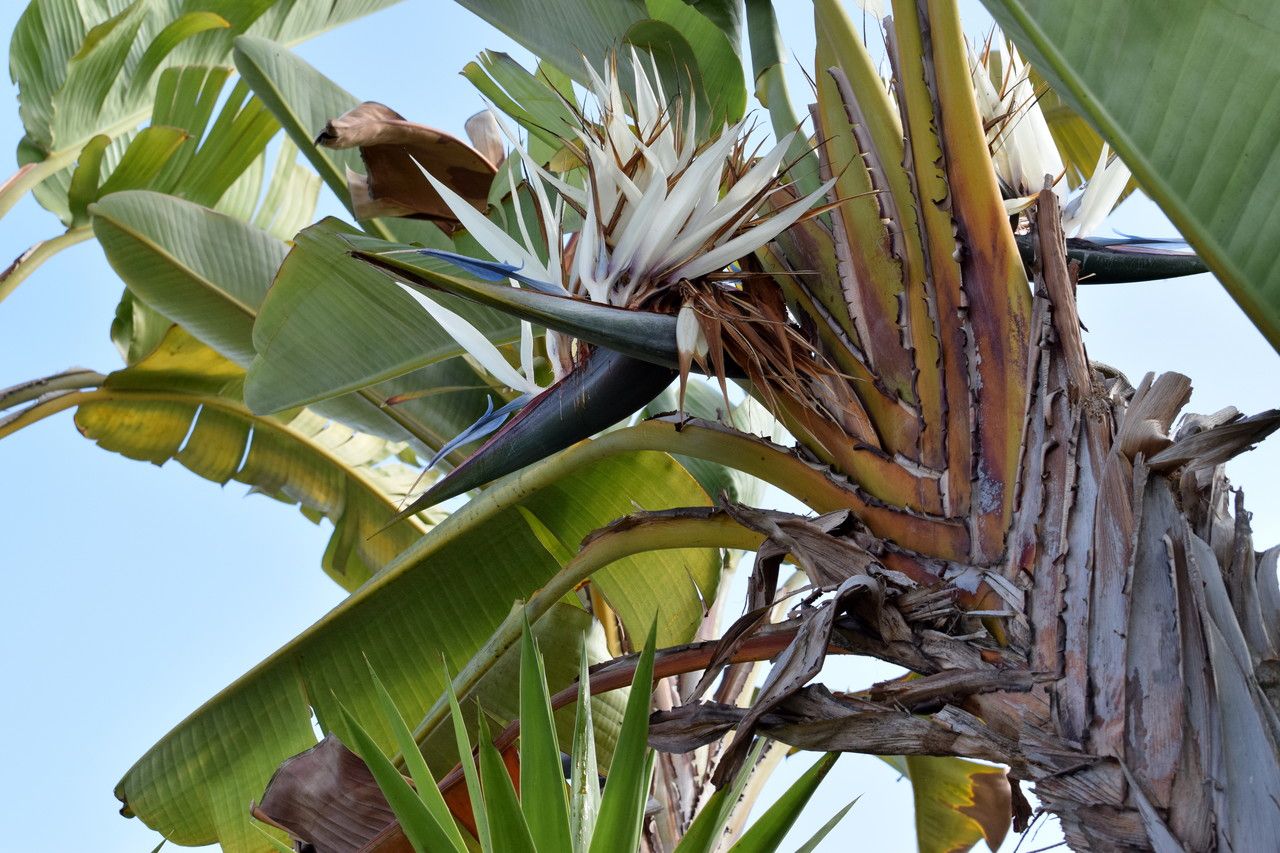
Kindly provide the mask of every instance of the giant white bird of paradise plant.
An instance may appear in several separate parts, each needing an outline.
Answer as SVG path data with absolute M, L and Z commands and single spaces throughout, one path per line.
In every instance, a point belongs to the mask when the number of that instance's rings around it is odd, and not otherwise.
M 768 279 L 781 271 L 759 266 L 769 243 L 823 210 L 818 201 L 852 192 L 837 185 L 850 163 L 833 162 L 820 137 L 815 140 L 825 181 L 806 194 L 780 176 L 804 174 L 787 156 L 796 149 L 797 128 L 765 153 L 753 148 L 748 121 L 699 133 L 693 102 L 665 93 L 658 70 L 630 52 L 634 97 L 625 96 L 616 60 L 601 74 L 588 67 L 588 106 L 580 107 L 557 92 L 566 107 L 554 134 L 563 148 L 544 168 L 492 109 L 486 117 L 508 140 L 514 155 L 497 176 L 515 202 L 503 228 L 424 162 L 413 161 L 423 183 L 494 260 L 480 259 L 437 250 L 357 247 L 356 256 L 391 272 L 492 378 L 517 394 L 447 443 L 435 459 L 502 429 L 409 508 L 418 509 L 483 484 L 622 420 L 679 377 L 681 390 L 694 363 L 719 378 L 727 398 L 726 374 L 742 377 L 784 413 L 784 423 L 824 449 L 820 457 L 832 463 L 843 453 L 841 432 L 821 437 L 828 414 L 837 412 L 845 433 L 867 432 L 868 416 L 845 380 L 856 365 L 834 363 L 795 327 L 795 314 L 767 286 L 752 289 L 753 275 Z M 1067 228 L 1078 237 L 1091 232 L 1120 199 L 1130 173 L 1105 147 L 1090 180 L 1072 194 L 1027 66 L 1013 52 L 1001 74 L 988 47 L 980 60 L 969 57 L 974 96 L 987 133 L 988 147 L 1025 262 L 1031 259 L 1030 221 L 1022 213 L 1047 178 L 1064 203 Z M 1084 280 L 1101 281 L 1183 274 L 1203 269 L 1194 257 L 1177 257 L 1166 248 L 1135 250 L 1126 239 L 1072 243 Z M 522 317 L 518 371 L 482 333 L 432 298 L 436 289 L 484 302 Z M 467 273 L 474 283 L 446 279 L 390 257 L 405 251 L 443 261 Z M 555 394 L 537 383 L 533 321 L 548 328 L 543 347 L 551 364 Z M 616 309 L 564 327 L 566 300 Z M 507 291 L 476 291 L 475 278 Z M 852 190 L 886 198 L 883 186 Z M 784 276 L 814 276 L 816 270 L 792 270 Z M 578 343 L 603 344 L 595 353 Z
M 682 386 L 695 361 L 724 380 L 725 370 L 736 370 L 766 388 L 778 384 L 791 390 L 802 408 L 814 412 L 855 408 L 836 382 L 816 389 L 793 363 L 799 356 L 809 374 L 839 371 L 786 330 L 790 319 L 783 308 L 763 317 L 759 305 L 737 298 L 751 273 L 741 263 L 789 228 L 819 212 L 846 164 L 828 164 L 829 177 L 815 190 L 803 194 L 783 179 L 799 128 L 764 152 L 752 147 L 752 125 L 747 120 L 700 135 L 694 103 L 666 93 L 656 67 L 630 51 L 634 97 L 625 96 L 616 60 L 601 73 L 587 66 L 589 107 L 565 102 L 574 121 L 556 129 L 564 148 L 557 161 L 584 176 L 577 182 L 538 163 L 494 109 L 488 115 L 509 141 L 515 160 L 500 171 L 513 200 L 524 185 L 533 217 L 517 202 L 509 229 L 499 226 L 423 163 L 416 164 L 424 180 L 493 261 L 428 249 L 412 251 L 450 263 L 474 277 L 550 296 L 675 317 L 675 362 Z M 1009 44 L 1006 71 L 1000 76 L 989 48 L 971 62 L 975 98 L 988 133 L 989 150 L 1012 216 L 1026 209 L 1047 178 L 1064 202 L 1064 225 L 1071 236 L 1089 235 L 1120 200 L 1130 171 L 1104 146 L 1092 179 L 1072 193 L 1026 65 Z M 522 319 L 518 369 L 478 330 L 434 299 L 421 280 L 402 285 L 496 382 L 519 395 L 498 409 L 491 406 L 477 422 L 442 448 L 437 460 L 457 447 L 488 436 L 546 390 L 535 378 L 533 323 Z M 634 399 L 619 400 L 616 410 L 594 399 L 599 429 L 662 389 L 671 377 L 650 367 Z M 543 342 L 556 382 L 567 378 L 575 364 L 575 338 L 552 329 Z M 429 501 L 481 480 L 454 476 L 428 494 Z M 778 335 L 750 333 L 770 325 Z M 632 362 L 627 370 L 638 375 L 644 368 Z M 578 429 L 563 444 L 586 436 Z M 576 218 L 574 233 L 566 221 L 570 214 Z

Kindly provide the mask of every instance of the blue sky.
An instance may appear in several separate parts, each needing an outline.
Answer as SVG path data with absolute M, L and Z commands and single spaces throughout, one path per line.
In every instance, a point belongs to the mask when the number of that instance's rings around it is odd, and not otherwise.
M 188 712 L 325 613 L 342 595 L 318 568 L 329 530 L 311 525 L 289 506 L 201 480 L 175 464 L 160 468 L 107 453 L 80 437 L 68 412 L 0 442 L 0 522 L 5 590 L 0 600 L 0 665 L 6 687 L 0 711 L 7 761 L 0 787 L 0 851 L 147 851 L 158 838 L 139 822 L 119 818 L 111 788 L 133 761 Z M 1248 413 L 1272 406 L 1280 399 L 1280 360 L 1210 276 L 1175 282 L 1081 289 L 1080 306 L 1090 354 L 1138 379 L 1147 369 L 1180 370 L 1194 379 L 1193 411 L 1212 411 L 1232 403 Z M 455 132 L 483 103 L 457 71 L 483 47 L 526 55 L 493 29 L 447 2 L 410 1 L 301 46 L 299 53 L 358 97 L 386 102 L 407 116 Z M 107 330 L 122 288 L 94 242 L 68 249 L 41 269 L 0 307 L 0 388 L 78 364 L 107 372 L 120 364 Z M 845 756 L 803 822 L 809 833 L 852 797 L 863 795 L 841 828 L 867 850 L 912 851 L 909 787 L 877 759 Z M 1232 479 L 1246 488 L 1260 545 L 1280 542 L 1280 441 L 1235 462 Z M 0 223 L 0 258 L 7 259 L 60 230 L 54 217 L 26 199 Z M 809 0 L 777 3 L 788 46 L 802 59 L 813 55 Z M 1169 234 L 1169 226 L 1149 202 L 1134 198 L 1114 218 L 1119 231 Z M 21 135 L 13 86 L 9 84 L 0 113 L 0 145 L 12 151 Z M 833 688 L 857 688 L 884 670 L 843 664 L 826 674 Z M 765 798 L 776 796 L 808 763 L 792 758 L 775 777 Z M 10 32 L 23 4 L 10 0 L 0 10 L 0 31 Z M 1058 839 L 1049 829 L 1028 850 Z

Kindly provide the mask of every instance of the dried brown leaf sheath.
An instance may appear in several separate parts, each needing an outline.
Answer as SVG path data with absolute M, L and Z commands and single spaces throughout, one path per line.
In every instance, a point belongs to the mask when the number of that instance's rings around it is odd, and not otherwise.
M 335 149 L 359 148 L 368 175 L 349 173 L 348 179 L 355 216 L 362 219 L 378 216 L 404 216 L 431 220 L 450 233 L 459 229 L 458 221 L 438 194 L 422 176 L 415 160 L 482 212 L 487 208 L 489 189 L 497 168 L 493 161 L 466 143 L 441 131 L 408 121 L 389 107 L 375 102 L 366 102 L 327 123 L 316 139 L 316 144 Z M 485 147 L 492 152 L 494 146 L 490 143 Z

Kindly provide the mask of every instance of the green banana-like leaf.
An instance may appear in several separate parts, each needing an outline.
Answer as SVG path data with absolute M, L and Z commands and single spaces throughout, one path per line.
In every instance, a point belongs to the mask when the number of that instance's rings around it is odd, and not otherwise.
M 383 273 L 346 257 L 346 239 L 359 236 L 355 229 L 335 219 L 327 219 L 296 235 L 294 247 L 262 304 L 252 337 L 256 352 L 246 388 L 246 401 L 255 411 L 274 412 L 351 392 L 462 355 L 465 350 L 412 299 Z M 439 293 L 440 303 L 464 318 L 497 345 L 519 341 L 519 324 L 497 311 Z M 432 262 L 442 270 L 450 269 L 444 262 Z
M 257 191 L 261 182 L 253 184 L 242 208 L 237 211 L 223 211 L 250 221 L 253 225 L 266 231 L 279 239 L 291 240 L 301 228 L 313 220 L 320 187 L 320 180 L 315 174 L 297 161 L 297 147 L 287 138 L 281 144 L 271 178 L 259 205 Z
M 149 83 L 159 67 L 181 43 L 199 34 L 212 30 L 230 28 L 232 23 L 220 15 L 207 11 L 194 11 L 183 14 L 166 25 L 147 46 L 145 51 L 132 73 L 129 86 L 134 90 L 142 89 Z
M 339 150 L 319 147 L 313 142 L 327 121 L 341 115 L 358 105 L 359 99 L 342 89 L 303 60 L 274 41 L 243 35 L 235 40 L 233 58 L 237 69 L 256 94 L 267 106 L 322 179 L 342 202 L 350 208 L 346 169 L 360 170 L 361 166 L 358 151 L 354 149 Z
M 1004 769 L 954 757 L 912 756 L 886 756 L 881 759 L 900 771 L 912 783 L 917 843 L 919 853 L 952 853 L 969 850 L 979 841 L 985 840 L 991 850 L 999 849 L 1010 826 L 1009 783 Z
M 172 322 L 136 298 L 129 289 L 125 288 L 110 327 L 111 338 L 126 365 L 136 364 L 153 351 L 168 332 Z
M 1130 166 L 1143 189 L 1156 201 L 1274 347 L 1280 349 L 1280 218 L 1270 215 L 1280 191 L 1280 161 L 1274 156 L 1280 135 L 1280 115 L 1271 100 L 1280 83 L 1280 5 L 1272 3 L 1204 3 L 1199 0 L 1176 0 L 1075 4 L 1044 0 L 983 0 L 998 23 L 1068 104 L 1090 120 Z
M 241 403 L 242 370 L 193 338 L 179 327 L 171 327 L 157 348 L 138 363 L 114 373 L 78 407 L 75 418 L 80 432 L 103 448 L 158 465 L 174 459 L 199 476 L 223 485 L 234 480 L 282 502 L 297 504 L 314 522 L 326 517 L 335 527 L 321 565 L 344 589 L 353 590 L 421 536 L 443 515 L 410 517 L 387 527 L 419 477 L 417 469 L 395 459 L 405 446 L 356 432 L 305 409 L 282 418 L 254 417 Z
M 10 46 L 10 69 L 19 90 L 20 114 L 27 133 L 19 147 L 19 163 L 33 165 L 21 178 L 18 189 L 35 188 L 38 201 L 70 225 L 70 209 L 67 196 L 71 175 L 70 166 L 89 141 L 102 134 L 115 141 L 145 122 L 151 113 L 160 69 L 175 65 L 209 65 L 229 67 L 232 38 L 244 32 L 290 45 L 391 4 L 397 0 L 274 0 L 227 0 L 217 3 L 217 16 L 194 10 L 183 0 L 37 0 L 29 5 L 16 26 Z M 107 165 L 113 167 L 121 147 L 114 144 Z
M 284 242 L 264 230 L 192 203 L 154 192 L 138 191 L 113 194 L 92 206 L 95 232 L 110 263 L 138 299 L 245 369 L 254 359 L 253 325 L 268 289 L 289 250 Z M 452 359 L 315 406 L 317 412 L 359 430 L 397 441 L 409 441 L 419 453 L 429 456 L 483 413 L 486 405 L 482 379 L 461 359 Z M 434 386 L 466 389 L 386 407 L 386 400 Z
M 197 338 L 240 366 L 246 366 L 253 359 L 252 322 L 272 277 L 287 253 L 287 245 L 265 232 L 207 208 L 158 193 L 131 191 L 111 195 L 91 207 L 95 232 L 112 266 L 138 298 L 189 330 Z
M 316 175 L 298 165 L 295 147 L 288 142 L 281 147 L 272 170 L 266 149 L 281 127 L 272 114 L 242 81 L 224 91 L 231 69 L 215 65 L 186 65 L 167 68 L 157 76 L 151 125 L 139 131 L 127 130 L 112 138 L 105 134 L 96 135 L 83 148 L 73 169 L 52 177 L 40 191 L 65 178 L 65 198 L 56 203 L 65 207 L 68 230 L 61 236 L 41 242 L 0 276 L 0 300 L 57 251 L 93 236 L 88 206 L 101 198 L 120 191 L 146 189 L 188 199 L 257 225 L 283 240 L 313 219 L 320 183 Z M 0 213 L 15 196 L 0 193 Z M 264 193 L 267 173 L 272 175 Z
M 734 50 L 740 53 L 744 26 L 744 15 L 749 16 L 749 10 L 744 10 L 742 0 L 694 0 L 687 4 L 693 7 L 722 31 L 727 40 L 734 46 Z
M 363 722 L 376 719 L 380 705 L 367 673 L 372 664 L 406 719 L 419 719 L 443 691 L 448 676 L 462 667 L 508 615 L 511 600 L 528 596 L 561 568 L 515 507 L 523 505 L 563 542 L 573 542 L 638 505 L 652 509 L 709 503 L 704 491 L 669 455 L 652 453 L 600 460 L 588 442 L 491 488 L 444 521 L 320 621 L 219 694 L 161 740 L 125 776 L 116 790 L 128 810 L 179 844 L 219 842 L 229 851 L 263 850 L 259 836 L 248 829 L 247 803 L 259 794 L 277 764 L 313 743 L 309 705 L 325 729 L 338 719 L 338 702 Z M 657 616 L 660 641 L 666 644 L 688 640 L 701 619 L 702 601 L 712 595 L 719 571 L 719 556 L 714 550 L 668 550 L 618 561 L 595 577 L 633 632 Z M 542 642 L 553 687 L 563 686 L 577 670 L 577 644 Z M 389 750 L 395 742 L 390 730 L 377 730 L 380 747 Z M 457 757 L 435 753 L 438 771 Z M 510 673 L 496 683 L 512 685 L 518 680 Z
M 82 150 L 75 168 L 69 180 L 67 193 L 69 220 L 70 227 L 78 227 L 88 224 L 87 206 L 99 196 L 102 167 L 106 151 L 112 140 L 105 135 L 98 135 L 89 141 Z
M 241 219 L 257 221 L 285 238 L 313 218 L 320 181 L 297 166 L 291 145 L 280 151 L 272 179 L 271 194 L 263 198 L 263 182 L 268 169 L 266 147 L 280 129 L 278 122 L 242 81 L 223 92 L 230 71 L 222 67 L 201 65 L 169 67 L 158 76 L 151 125 L 138 131 L 126 130 L 113 138 L 105 134 L 96 135 L 84 146 L 74 167 L 38 188 L 40 192 L 56 192 L 48 187 L 65 178 L 65 198 L 57 197 L 55 206 L 66 207 L 67 233 L 36 245 L 35 250 L 0 275 L 0 298 L 9 293 L 56 251 L 92 236 L 89 207 L 96 200 L 119 191 L 149 189 L 195 201 Z M 0 193 L 0 211 L 15 197 Z M 279 233 L 285 226 L 294 228 L 287 234 Z
M 188 135 L 183 129 L 160 124 L 146 128 L 128 141 L 115 166 L 104 180 L 102 176 L 102 167 L 112 140 L 104 135 L 96 136 L 85 148 L 72 175 L 68 193 L 71 227 L 81 227 L 88 223 L 87 206 L 107 191 L 149 186 L 161 169 L 187 139 Z
M 142 130 L 132 140 L 116 167 L 97 189 L 97 196 L 121 190 L 149 186 L 169 159 L 189 137 L 182 129 L 160 125 L 153 125 Z M 88 200 L 97 200 L 92 196 L 87 196 Z
M 208 92 L 214 73 L 225 78 L 226 70 L 197 67 L 165 70 L 157 96 L 156 113 L 169 117 L 189 132 L 191 138 L 179 161 L 170 169 L 165 182 L 155 188 L 207 206 L 217 203 L 239 178 L 258 163 L 267 145 L 281 128 L 261 101 L 253 97 L 247 85 L 241 80 L 232 86 L 220 111 L 211 121 L 205 116 L 193 116 L 188 113 L 188 88 L 193 78 L 203 78 L 206 84 L 196 103 L 210 96 L 222 98 L 221 85 Z M 120 189 L 141 188 L 145 186 L 136 184 L 103 189 L 102 195 Z M 170 99 L 162 102 L 161 96 L 170 95 Z
M 296 165 L 296 149 L 290 144 L 278 154 L 270 194 L 263 198 L 263 183 L 267 168 L 266 147 L 281 127 L 259 99 L 252 97 L 248 87 L 240 82 L 223 97 L 230 70 L 215 66 L 178 66 L 161 72 L 155 95 L 151 125 L 134 134 L 123 134 L 114 140 L 104 135 L 96 136 L 83 150 L 72 175 L 67 197 L 73 228 L 89 224 L 88 205 L 107 195 L 125 190 L 148 189 L 191 200 L 244 220 L 257 219 L 273 226 L 278 235 L 285 227 L 297 225 L 285 237 L 289 237 L 313 216 L 319 180 Z
M 111 138 L 134 129 L 146 116 L 147 91 L 135 91 L 126 78 L 132 53 L 135 68 L 143 56 L 134 46 L 150 42 L 156 33 L 149 7 L 141 1 L 105 5 L 69 1 L 33 3 L 20 18 L 11 43 L 10 63 L 19 91 L 20 115 L 27 133 L 19 147 L 20 164 L 44 163 L 45 169 L 55 171 L 69 164 L 79 150 L 99 136 Z M 70 224 L 66 200 L 66 187 L 47 182 L 36 191 L 36 199 Z
M 653 52 L 661 71 L 665 53 L 672 55 L 675 61 L 675 73 L 670 78 L 667 92 L 691 92 L 699 99 L 699 125 L 714 129 L 737 120 L 745 113 L 747 95 L 743 67 L 740 55 L 740 21 L 730 23 L 732 35 L 723 30 L 696 5 L 680 0 L 645 0 L 650 20 L 634 25 L 626 35 L 626 40 Z M 681 49 L 685 44 L 688 50 L 687 54 Z
M 712 109 L 699 115 L 700 122 L 710 118 L 712 124 L 740 119 L 746 106 L 746 89 L 738 50 L 741 22 L 734 3 L 714 3 L 706 10 L 680 0 L 460 0 L 458 2 L 573 78 L 586 83 L 584 59 L 598 71 L 604 68 L 610 56 L 626 42 L 648 48 L 660 48 L 655 55 L 671 81 L 684 80 L 681 90 L 688 92 L 690 77 L 702 81 L 692 91 L 708 98 Z M 573 21 L 573 38 L 565 38 L 565 21 Z M 673 53 L 668 48 L 674 39 L 684 48 Z
M 228 69 L 204 66 L 184 66 L 163 71 L 155 101 L 154 121 L 170 123 L 188 132 L 188 141 L 164 167 L 162 174 L 151 183 L 118 181 L 119 167 L 99 190 L 98 196 L 129 189 L 151 189 L 211 207 L 235 218 L 255 224 L 280 239 L 288 239 L 313 219 L 320 183 L 317 176 L 297 163 L 297 147 L 288 139 L 280 146 L 264 196 L 269 154 L 265 149 L 281 127 L 261 100 L 253 96 L 242 81 L 231 88 L 216 117 L 210 111 L 215 101 L 221 100 Z
M 577 80 L 584 81 L 583 59 L 589 62 L 597 69 L 602 68 L 611 51 L 616 50 L 623 35 L 632 24 L 649 17 L 643 0 L 502 0 L 458 0 L 459 4 L 496 27 L 536 55 L 548 60 Z M 566 38 L 566 24 L 572 20 L 573 38 Z
M 513 118 L 554 153 L 564 145 L 564 140 L 572 138 L 572 129 L 577 127 L 577 121 L 563 98 L 547 81 L 526 70 L 508 54 L 486 50 L 479 54 L 476 61 L 468 63 L 461 72 L 479 91 L 505 113 Z

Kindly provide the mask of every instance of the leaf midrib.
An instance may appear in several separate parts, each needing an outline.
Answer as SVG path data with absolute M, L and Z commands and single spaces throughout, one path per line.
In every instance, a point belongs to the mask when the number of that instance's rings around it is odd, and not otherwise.
M 88 208 L 95 219 L 101 219 L 149 249 L 211 294 L 237 309 L 249 319 L 250 323 L 256 320 L 257 313 L 255 308 L 234 297 L 229 291 L 220 287 L 206 276 L 197 272 L 193 267 L 182 261 L 153 240 L 115 218 L 98 212 L 100 206 L 96 203 Z

